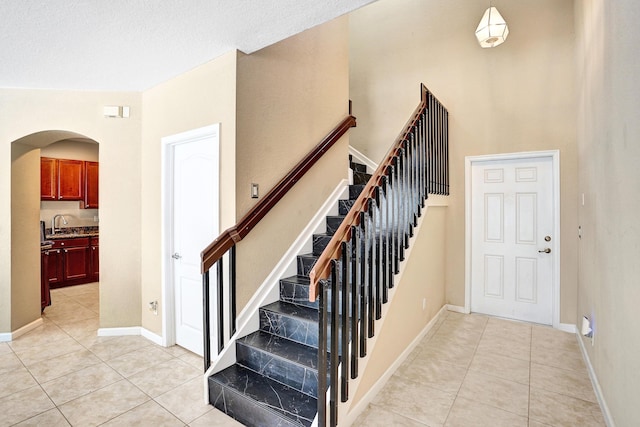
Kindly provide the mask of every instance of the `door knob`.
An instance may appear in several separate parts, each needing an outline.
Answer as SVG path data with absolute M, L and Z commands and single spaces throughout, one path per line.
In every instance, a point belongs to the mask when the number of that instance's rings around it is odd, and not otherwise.
M 551 253 L 551 249 L 550 248 L 546 248 L 542 250 L 537 251 L 540 253 Z
M 171 256 L 172 258 L 178 260 L 176 259 L 180 259 L 183 257 L 178 253 L 177 252 L 172 255 Z

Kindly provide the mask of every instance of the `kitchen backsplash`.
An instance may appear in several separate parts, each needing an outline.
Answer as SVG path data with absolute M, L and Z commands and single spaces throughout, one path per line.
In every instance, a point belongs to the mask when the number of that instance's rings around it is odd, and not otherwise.
M 51 221 L 53 216 L 59 214 L 64 215 L 68 224 L 64 225 L 61 217 L 56 222 L 56 227 L 74 227 L 97 226 L 98 222 L 94 220 L 99 217 L 99 209 L 80 209 L 80 201 L 40 201 L 40 220 L 44 221 L 47 228 L 51 228 Z

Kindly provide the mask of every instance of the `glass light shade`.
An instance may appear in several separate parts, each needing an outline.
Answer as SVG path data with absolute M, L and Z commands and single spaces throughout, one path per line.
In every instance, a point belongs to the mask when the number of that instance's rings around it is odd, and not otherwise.
M 508 27 L 504 19 L 495 7 L 489 7 L 485 12 L 477 28 L 475 33 L 479 43 L 482 48 L 489 48 L 497 46 L 501 44 L 506 40 L 509 33 Z

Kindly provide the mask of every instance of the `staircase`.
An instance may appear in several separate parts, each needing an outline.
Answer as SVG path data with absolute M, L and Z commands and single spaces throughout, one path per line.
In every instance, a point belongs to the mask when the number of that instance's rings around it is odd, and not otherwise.
M 349 200 L 339 200 L 339 215 L 326 217 L 326 233 L 313 235 L 313 252 L 297 256 L 297 275 L 280 279 L 280 300 L 259 308 L 260 329 L 236 341 L 236 363 L 208 378 L 210 403 L 246 426 L 311 426 L 317 411 L 318 383 L 318 302 L 309 302 L 309 273 L 315 263 L 371 176 L 366 173 L 366 166 L 353 162 L 350 155 L 350 166 L 353 171 L 353 185 L 349 185 Z

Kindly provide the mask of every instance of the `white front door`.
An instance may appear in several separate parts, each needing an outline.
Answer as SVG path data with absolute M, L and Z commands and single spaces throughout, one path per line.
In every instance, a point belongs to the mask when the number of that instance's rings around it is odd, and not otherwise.
M 474 162 L 471 167 L 471 311 L 508 318 L 544 324 L 553 324 L 553 292 L 555 245 L 553 162 L 552 157 L 534 157 L 529 158 Z
M 218 236 L 218 165 L 219 161 L 218 148 L 218 125 L 216 125 L 169 137 L 169 167 L 171 178 L 169 204 L 170 229 L 169 248 L 171 271 L 168 279 L 172 281 L 175 328 L 175 343 L 199 355 L 203 355 L 203 313 L 202 280 L 200 269 L 200 252 Z

